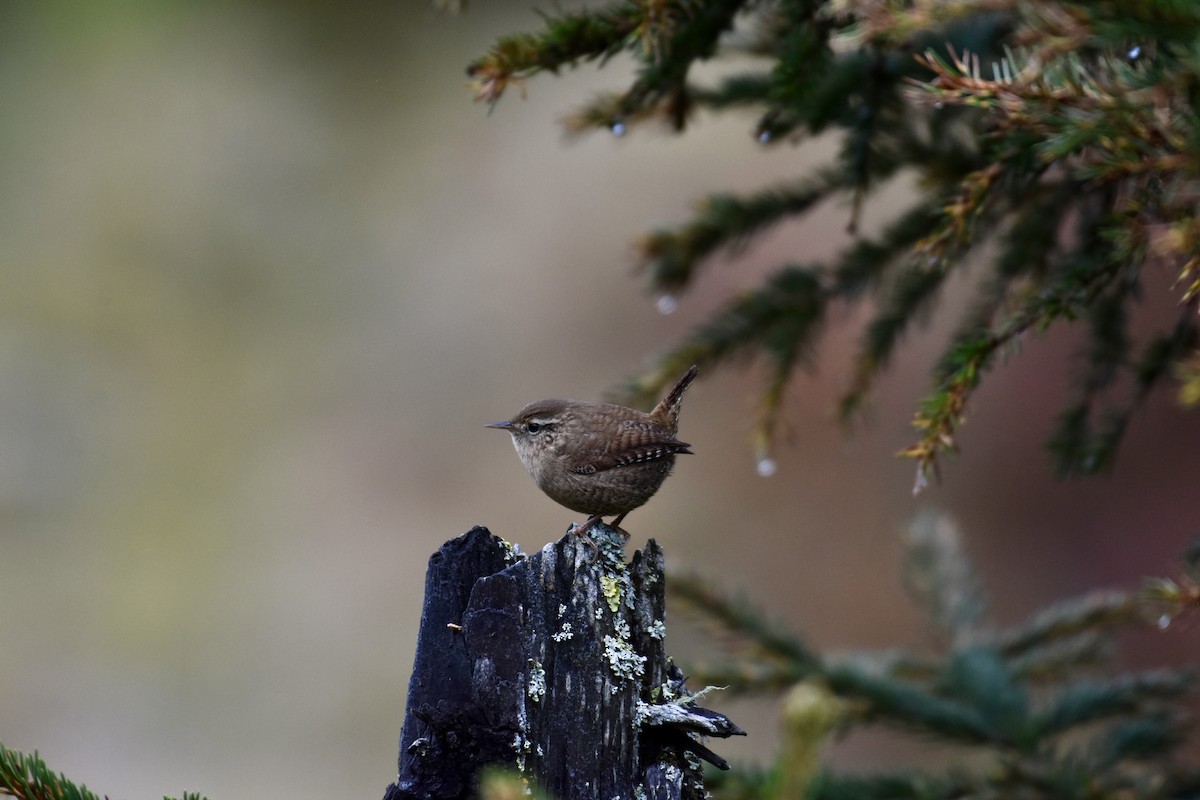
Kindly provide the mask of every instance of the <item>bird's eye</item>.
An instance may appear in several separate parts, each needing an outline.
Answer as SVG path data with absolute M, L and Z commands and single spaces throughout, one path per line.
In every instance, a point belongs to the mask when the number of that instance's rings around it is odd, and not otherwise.
M 539 432 L 543 427 L 542 423 L 534 422 L 529 422 L 526 427 L 527 432 L 531 434 L 535 434 Z

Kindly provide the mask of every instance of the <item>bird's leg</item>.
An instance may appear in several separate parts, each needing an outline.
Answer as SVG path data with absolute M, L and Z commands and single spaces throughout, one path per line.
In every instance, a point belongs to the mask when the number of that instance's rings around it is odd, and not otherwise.
M 588 533 L 594 526 L 602 521 L 601 515 L 597 514 L 589 517 L 582 526 L 574 529 L 575 535 L 582 538 L 592 550 L 592 557 L 591 561 L 595 561 L 599 554 L 599 547 Z
M 627 543 L 631 535 L 629 532 L 620 527 L 620 524 L 629 512 L 625 511 L 614 518 L 610 525 L 614 529 L 622 536 L 622 544 Z

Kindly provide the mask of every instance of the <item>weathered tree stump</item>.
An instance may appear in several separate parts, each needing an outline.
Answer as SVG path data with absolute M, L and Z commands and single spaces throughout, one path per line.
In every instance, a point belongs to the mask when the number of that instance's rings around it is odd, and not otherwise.
M 665 655 L 663 554 L 653 539 L 626 565 L 617 532 L 602 524 L 591 531 L 595 546 L 571 533 L 527 558 L 480 526 L 449 542 L 430 558 L 423 613 L 400 746 L 398 779 L 385 792 L 385 800 L 466 798 L 474 795 L 479 769 L 492 763 L 516 769 L 560 800 L 700 800 L 704 795 L 700 758 L 726 769 L 725 763 L 695 737 L 745 734 L 724 716 L 692 705 L 681 674 Z

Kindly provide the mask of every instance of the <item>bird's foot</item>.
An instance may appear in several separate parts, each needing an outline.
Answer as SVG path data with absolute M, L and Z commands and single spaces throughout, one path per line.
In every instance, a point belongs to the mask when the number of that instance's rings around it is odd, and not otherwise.
M 583 525 L 572 525 L 571 532 L 582 538 L 592 551 L 588 564 L 601 560 L 614 565 L 623 564 L 625 559 L 624 547 L 631 535 L 616 524 L 624 515 L 620 515 L 610 523 L 604 523 L 600 515 L 593 515 L 587 519 Z
M 592 553 L 588 563 L 595 562 L 599 555 L 599 547 L 589 533 L 595 525 L 601 522 L 601 515 L 593 515 L 581 526 L 574 527 L 573 532 L 576 536 L 581 538 L 591 549 Z

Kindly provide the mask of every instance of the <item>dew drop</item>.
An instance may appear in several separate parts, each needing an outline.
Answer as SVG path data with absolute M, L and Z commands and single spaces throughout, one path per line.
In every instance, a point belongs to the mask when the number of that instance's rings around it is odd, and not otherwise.
M 774 475 L 777 469 L 777 465 L 775 461 L 769 457 L 762 457 L 757 461 L 756 468 L 758 475 L 765 478 Z
M 770 131 L 764 129 L 759 132 L 757 136 L 757 141 L 761 144 L 767 144 L 771 141 L 772 137 Z
M 659 313 L 665 315 L 670 315 L 678 308 L 678 300 L 674 295 L 668 294 L 663 294 L 656 300 L 656 307 Z
M 1136 61 L 1141 55 L 1141 49 L 1140 45 L 1135 45 L 1129 49 L 1126 54 L 1128 59 L 1131 61 Z
M 933 107 L 940 110 L 940 109 L 944 108 L 944 101 L 938 100 L 933 103 Z
M 1166 630 L 1169 626 L 1171 622 L 1171 615 L 1167 613 L 1163 613 L 1157 620 L 1157 627 L 1161 630 Z
M 622 121 L 618 120 L 611 123 L 610 129 L 613 135 L 617 137 L 623 136 L 626 132 L 626 126 Z
M 916 471 L 916 476 L 912 492 L 913 496 L 919 495 L 927 486 L 928 480 L 925 468 L 923 466 L 919 466 Z

